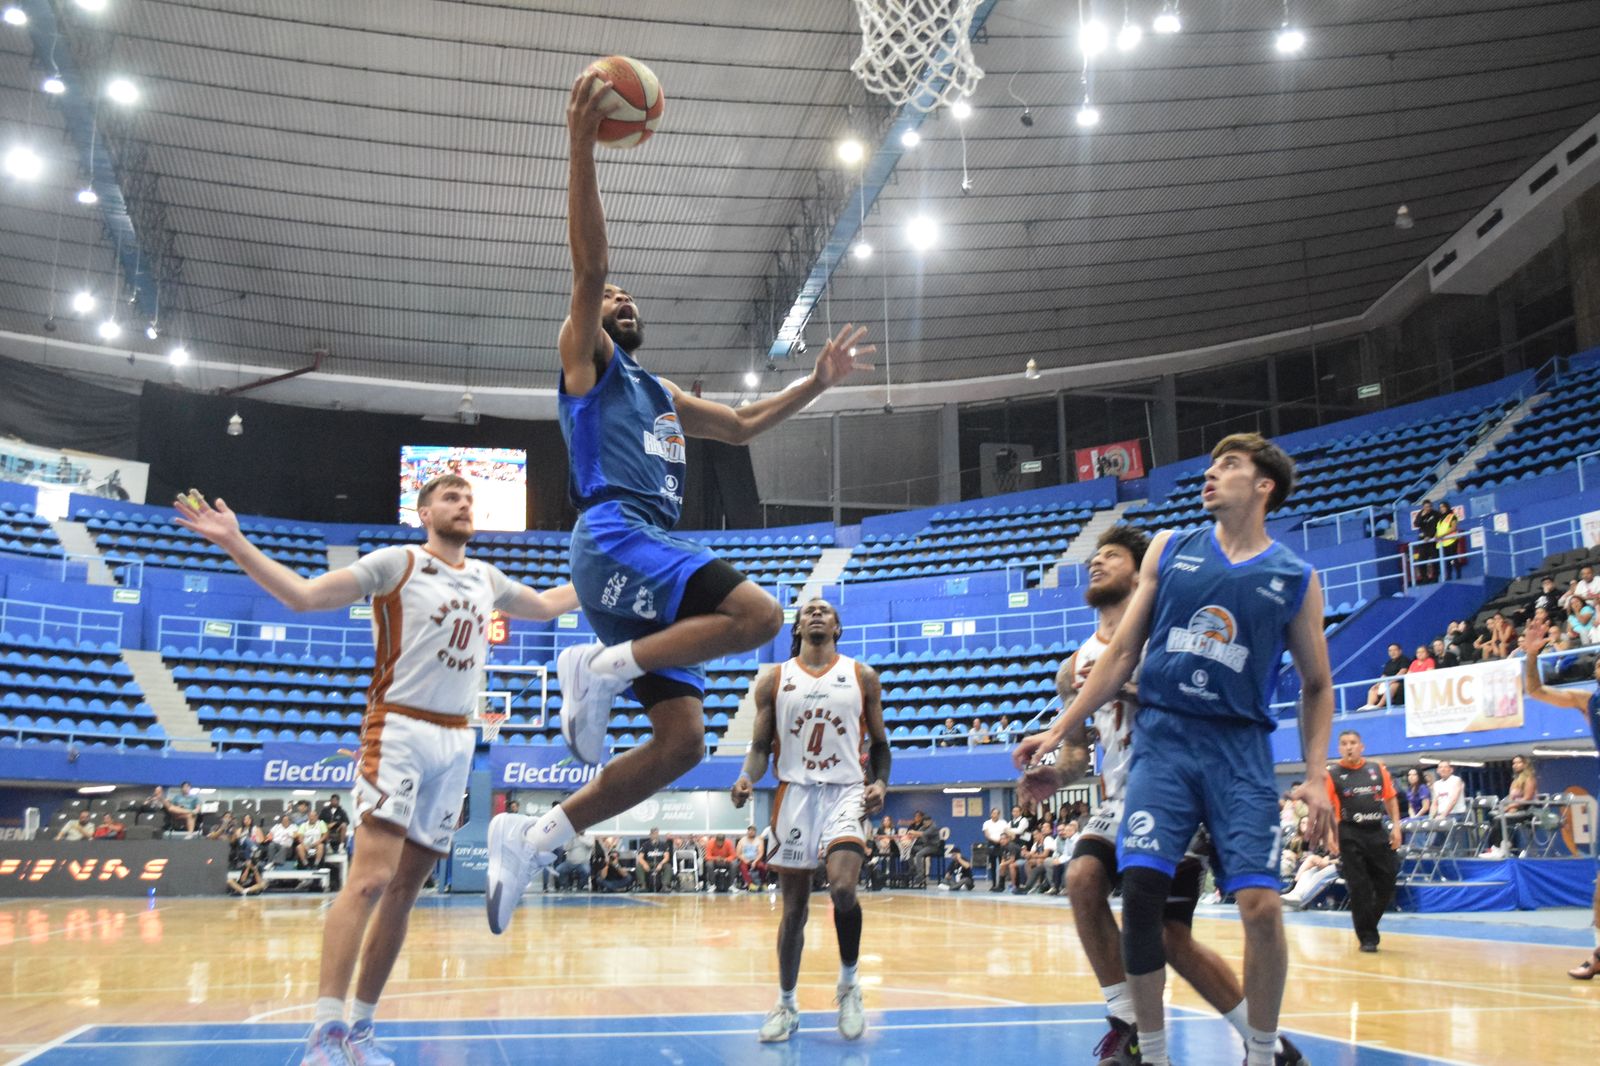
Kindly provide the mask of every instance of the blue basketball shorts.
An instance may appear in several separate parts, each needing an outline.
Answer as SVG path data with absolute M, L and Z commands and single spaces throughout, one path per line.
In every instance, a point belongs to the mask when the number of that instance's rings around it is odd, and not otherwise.
M 687 582 L 698 571 L 717 557 L 701 545 L 675 537 L 618 501 L 605 501 L 581 513 L 571 538 L 570 565 L 572 580 L 585 615 L 600 640 L 609 646 L 655 633 L 677 620 Z M 700 666 L 664 668 L 652 675 L 684 683 L 704 693 L 705 670 Z
M 1268 731 L 1255 723 L 1188 716 L 1144 706 L 1136 717 L 1129 774 L 1123 793 L 1124 813 L 1117 840 L 1119 871 L 1140 865 L 1172 876 L 1183 859 L 1198 826 L 1207 826 L 1215 853 L 1219 888 L 1229 893 L 1245 888 L 1280 889 L 1279 866 L 1281 835 L 1275 773 Z

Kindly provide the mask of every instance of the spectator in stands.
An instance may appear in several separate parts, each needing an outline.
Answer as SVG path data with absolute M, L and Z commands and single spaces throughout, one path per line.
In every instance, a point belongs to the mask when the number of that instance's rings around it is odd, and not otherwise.
M 1013 835 L 1024 847 L 1031 843 L 1033 829 L 1036 823 L 1036 819 L 1030 810 L 1020 805 L 1014 805 L 1012 810 L 1011 823 L 1011 831 Z
M 1428 584 L 1437 580 L 1438 572 L 1435 539 L 1440 516 L 1432 500 L 1424 500 L 1413 521 L 1413 526 L 1420 538 L 1413 546 L 1414 584 Z
M 298 828 L 292 824 L 290 815 L 287 811 L 280 815 L 278 822 L 272 827 L 268 834 L 268 866 L 274 866 L 287 862 L 295 857 L 299 838 Z
M 1028 879 L 1020 891 L 1030 894 L 1047 892 L 1050 885 L 1050 864 L 1055 854 L 1057 843 L 1053 826 L 1047 821 L 1042 821 L 1030 848 L 1025 855 Z
M 953 746 L 959 737 L 965 735 L 965 727 L 957 725 L 953 717 L 947 717 L 941 725 L 935 726 L 930 735 L 937 747 L 946 748 Z
M 607 851 L 596 880 L 601 891 L 611 893 L 627 891 L 633 880 L 623 867 L 618 849 L 612 848 Z
M 98 840 L 103 839 L 121 840 L 125 838 L 125 825 L 114 816 L 110 811 L 106 811 L 103 815 L 101 822 L 95 827 L 94 838 Z
M 93 839 L 94 829 L 89 811 L 85 809 L 79 811 L 75 820 L 68 821 L 61 826 L 54 838 L 58 841 L 85 841 Z
M 990 892 L 1000 892 L 1008 883 L 1014 886 L 1018 884 L 1019 873 L 1018 866 L 1022 858 L 1023 844 L 1012 832 L 1008 831 L 1002 835 L 1000 850 L 999 876 L 991 886 Z
M 1434 818 L 1458 817 L 1466 813 L 1467 806 L 1464 783 L 1460 777 L 1454 773 L 1453 766 L 1448 760 L 1441 760 L 1437 767 L 1435 780 L 1432 786 L 1433 797 L 1431 810 Z
M 1498 612 L 1487 620 L 1485 633 L 1474 642 L 1483 661 L 1488 661 L 1504 659 L 1510 655 L 1516 639 L 1515 629 L 1502 612 Z
M 1507 795 L 1502 799 L 1496 810 L 1486 848 L 1481 857 L 1495 859 L 1506 858 L 1505 836 L 1510 835 L 1512 848 L 1519 851 L 1522 847 L 1520 827 L 1532 819 L 1532 808 L 1537 792 L 1536 775 L 1530 762 L 1522 755 L 1513 756 L 1511 767 L 1514 774 Z
M 1432 643 L 1430 649 L 1431 656 L 1435 661 L 1437 668 L 1444 669 L 1460 665 L 1454 646 L 1448 645 L 1443 638 L 1436 638 Z
M 982 824 L 981 831 L 987 846 L 988 868 L 988 878 L 991 886 L 997 883 L 998 869 L 1001 856 L 1001 838 L 1008 831 L 1009 823 L 1002 818 L 1000 808 L 991 808 L 989 819 Z
M 320 820 L 326 824 L 328 829 L 328 852 L 337 852 L 343 849 L 348 835 L 350 821 L 347 811 L 342 806 L 340 794 L 331 794 L 318 813 Z
M 1466 541 L 1458 532 L 1460 519 L 1455 509 L 1445 500 L 1441 500 L 1438 520 L 1435 527 L 1435 535 L 1438 539 L 1437 552 L 1447 571 L 1447 576 L 1452 579 L 1459 577 L 1464 566 Z
M 238 873 L 227 878 L 227 887 L 229 891 L 242 897 L 261 893 L 265 887 L 256 858 L 253 855 L 244 859 Z
M 1414 657 L 1407 669 L 1408 673 L 1422 672 L 1437 669 L 1437 664 L 1433 658 L 1428 647 L 1424 646 L 1418 646 Z
M 580 832 L 564 845 L 563 856 L 553 868 L 556 889 L 574 889 L 587 887 L 591 879 L 594 844 L 593 838 Z
M 947 868 L 944 877 L 944 884 L 952 890 L 957 891 L 964 889 L 968 891 L 974 890 L 974 876 L 972 863 L 962 854 L 959 847 L 952 845 L 949 851 Z
M 635 862 L 635 875 L 640 891 L 659 892 L 670 890 L 670 886 L 667 882 L 672 866 L 672 849 L 669 841 L 661 836 L 660 828 L 652 827 L 646 839 L 639 849 Z
M 1575 610 L 1571 605 L 1571 600 L 1576 597 L 1590 603 L 1600 598 L 1600 580 L 1596 579 L 1593 567 L 1586 565 L 1581 568 L 1578 580 L 1574 581 L 1559 602 L 1570 614 Z
M 1402 705 L 1404 701 L 1404 692 L 1403 681 L 1380 681 L 1371 686 L 1365 705 L 1358 709 L 1363 710 Z M 1401 646 L 1392 642 L 1388 647 L 1388 658 L 1383 667 L 1380 675 L 1384 678 L 1395 678 L 1407 672 L 1411 664 L 1411 660 L 1404 656 Z
M 1294 871 L 1294 882 L 1290 889 L 1282 895 L 1283 904 L 1292 909 L 1298 909 L 1314 898 L 1318 891 L 1328 882 L 1336 878 L 1339 872 L 1337 859 L 1329 854 L 1328 848 L 1322 843 L 1306 848 Z
M 1405 809 L 1407 818 L 1426 818 L 1431 816 L 1433 798 L 1432 791 L 1426 781 L 1423 771 L 1414 767 L 1407 770 L 1406 785 L 1404 792 Z
M 213 829 L 205 834 L 207 839 L 219 840 L 229 845 L 229 856 L 230 866 L 235 864 L 237 857 L 237 842 L 239 831 L 239 827 L 231 812 L 224 812 L 220 821 Z
M 264 832 L 257 824 L 253 815 L 246 812 L 240 820 L 239 830 L 234 850 L 240 861 L 257 855 L 266 838 Z
M 520 801 L 514 800 L 508 800 L 505 809 L 505 813 L 515 814 L 520 813 Z
M 748 826 L 745 834 L 738 842 L 737 848 L 739 877 L 744 889 L 752 891 L 760 889 L 765 883 L 767 872 L 767 864 L 761 861 L 763 845 L 754 824 Z
M 168 815 L 168 829 L 191 833 L 197 831 L 199 820 L 199 796 L 193 789 L 190 782 L 185 781 L 181 783 L 179 792 L 168 796 L 165 802 L 165 808 Z
M 1541 607 L 1549 612 L 1552 620 L 1558 624 L 1565 621 L 1565 610 L 1561 602 L 1566 598 L 1556 584 L 1554 577 L 1547 575 L 1542 578 L 1540 590 L 1529 604 L 1528 613 L 1531 614 Z
M 737 867 L 737 853 L 732 841 L 724 834 L 718 834 L 706 845 L 704 853 L 706 868 L 706 892 L 726 892 L 733 886 Z
M 1017 734 L 1017 728 L 1011 721 L 1008 715 L 1003 715 L 991 732 L 992 742 L 1003 745 L 1009 745 L 1013 743 Z
M 1453 648 L 1458 663 L 1465 664 L 1479 661 L 1481 656 L 1474 643 L 1477 636 L 1470 620 L 1455 620 L 1449 624 L 1445 638 L 1447 644 Z
M 297 827 L 303 826 L 313 819 L 310 802 L 302 799 L 296 802 L 291 812 L 291 823 Z
M 943 842 L 940 837 L 937 825 L 923 811 L 919 810 L 915 812 L 909 828 L 915 835 L 909 855 L 913 868 L 921 884 L 925 885 L 930 859 L 943 853 Z
M 1079 824 L 1075 819 L 1059 823 L 1056 832 L 1055 849 L 1049 861 L 1050 894 L 1059 896 L 1066 895 L 1065 877 L 1067 864 L 1071 861 L 1075 847 Z
M 967 734 L 968 746 L 982 745 L 990 743 L 990 735 L 988 729 L 980 719 L 975 717 L 972 721 Z
M 1591 646 L 1597 642 L 1594 606 L 1579 596 L 1572 596 L 1568 601 L 1572 608 L 1566 620 L 1564 648 L 1577 648 Z
M 296 855 L 301 865 L 308 868 L 321 867 L 326 854 L 328 829 L 327 824 L 318 818 L 310 817 L 307 822 L 297 827 L 298 836 Z

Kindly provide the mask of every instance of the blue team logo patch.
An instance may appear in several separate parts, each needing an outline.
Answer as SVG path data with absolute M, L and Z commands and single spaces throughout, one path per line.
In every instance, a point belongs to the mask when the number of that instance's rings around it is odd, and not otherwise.
M 669 463 L 682 464 L 686 462 L 686 442 L 676 412 L 665 412 L 656 418 L 650 431 L 644 432 L 643 445 L 646 454 L 659 457 Z
M 1232 643 L 1237 630 L 1234 618 L 1229 611 L 1219 606 L 1208 605 L 1197 610 L 1189 621 L 1187 629 L 1190 634 L 1201 636 L 1226 644 Z
M 1249 649 L 1237 643 L 1239 628 L 1235 618 L 1229 610 L 1219 605 L 1205 605 L 1193 613 L 1185 629 L 1170 628 L 1166 642 L 1166 651 L 1173 654 L 1188 653 L 1222 664 L 1235 672 L 1241 672 L 1249 655 Z

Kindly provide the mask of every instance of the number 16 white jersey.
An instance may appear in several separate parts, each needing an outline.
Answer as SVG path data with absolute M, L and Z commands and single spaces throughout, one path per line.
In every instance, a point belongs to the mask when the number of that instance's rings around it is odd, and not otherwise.
M 813 673 L 795 657 L 780 665 L 776 694 L 775 773 L 779 781 L 795 784 L 859 784 L 864 780 L 860 757 L 864 710 L 860 664 L 842 655 L 820 673 Z

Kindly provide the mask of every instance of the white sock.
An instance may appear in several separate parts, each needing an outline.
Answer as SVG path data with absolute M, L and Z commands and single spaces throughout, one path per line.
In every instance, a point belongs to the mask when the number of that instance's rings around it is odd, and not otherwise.
M 1240 1036 L 1242 1040 L 1249 1041 L 1249 1032 L 1247 1008 L 1247 1000 L 1242 998 L 1238 1005 L 1230 1011 L 1224 1013 L 1223 1017 Z
M 840 969 L 839 984 L 842 986 L 854 986 L 857 982 L 857 964 L 846 965 L 841 963 Z
M 1110 1015 L 1130 1024 L 1135 1024 L 1135 1012 L 1127 982 L 1126 981 L 1108 986 L 1104 986 L 1100 989 Z
M 791 1009 L 797 1009 L 796 989 L 780 989 L 780 1004 Z
M 623 680 L 630 681 L 642 676 L 645 672 L 636 661 L 633 649 L 633 641 L 627 641 L 616 645 L 607 647 L 596 654 L 590 663 L 590 667 L 594 672 Z
M 1144 1066 L 1170 1066 L 1167 1051 L 1165 1030 L 1157 1030 L 1148 1032 L 1139 1032 L 1138 1041 L 1141 1060 Z
M 352 1027 L 363 1022 L 371 1024 L 375 1015 L 376 1003 L 370 1003 L 360 1000 L 358 996 L 353 1000 L 351 1018 Z
M 1248 1030 L 1245 1042 L 1247 1056 L 1245 1066 L 1274 1066 L 1274 1058 L 1278 1041 L 1277 1030 L 1265 1031 L 1252 1029 Z
M 1597 925 L 1594 930 L 1594 935 L 1596 951 L 1600 953 L 1600 925 Z
M 319 997 L 316 1002 L 313 1023 L 315 1027 L 319 1028 L 325 1024 L 332 1022 L 342 1022 L 344 1018 L 344 1003 L 342 999 L 334 997 Z
M 526 840 L 537 852 L 552 852 L 561 847 L 576 835 L 576 830 L 559 804 L 526 828 Z

